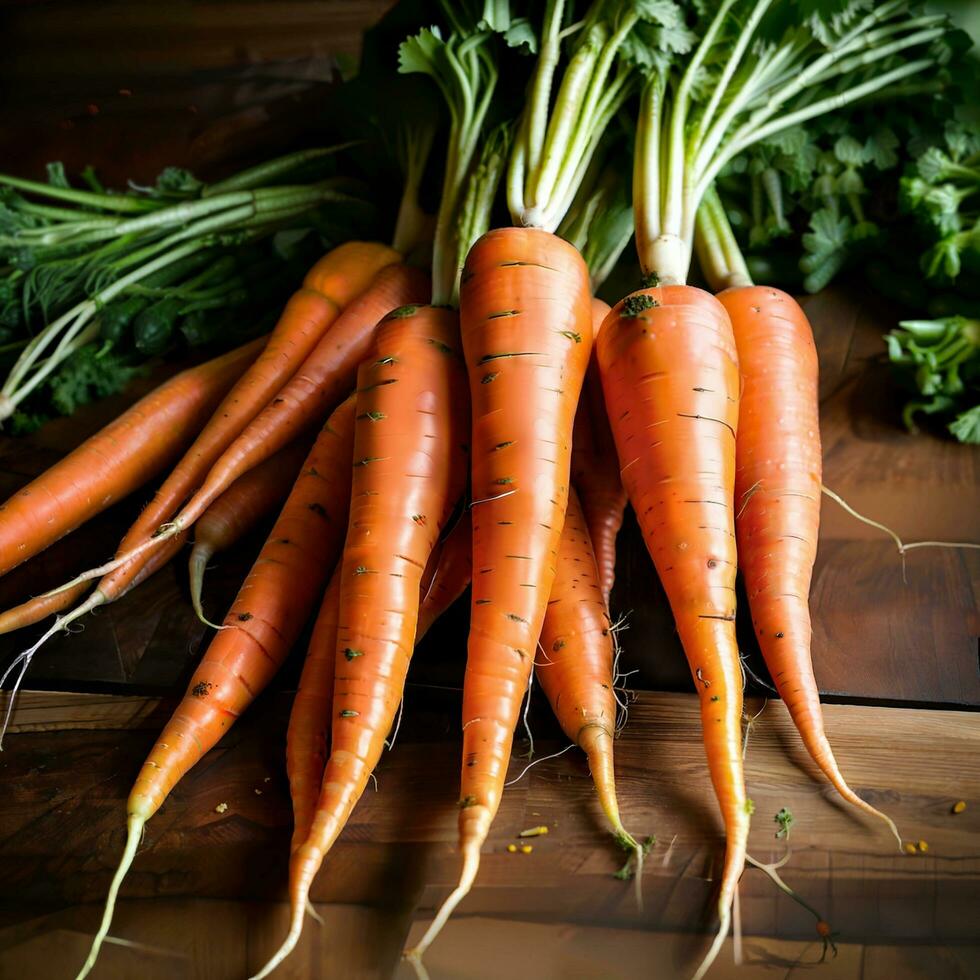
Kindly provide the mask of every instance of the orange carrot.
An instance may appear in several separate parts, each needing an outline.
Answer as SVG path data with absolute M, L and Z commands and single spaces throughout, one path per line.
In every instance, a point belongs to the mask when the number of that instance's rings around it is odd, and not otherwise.
M 747 286 L 724 290 L 717 297 L 731 317 L 743 381 L 736 451 L 735 493 L 738 552 L 756 634 L 769 672 L 812 758 L 845 800 L 887 823 L 901 846 L 902 842 L 893 821 L 856 795 L 844 779 L 826 736 L 810 652 L 811 626 L 808 599 L 817 546 L 822 482 L 822 467 L 818 405 L 818 361 L 810 324 L 798 303 L 784 292 L 769 287 Z
M 738 365 L 732 327 L 724 307 L 709 293 L 684 285 L 668 285 L 635 292 L 612 310 L 599 335 L 597 350 L 605 397 L 626 490 L 668 598 L 701 703 L 702 724 L 709 769 L 726 828 L 727 845 L 719 892 L 720 937 L 727 931 L 735 888 L 743 869 L 751 805 L 745 793 L 741 749 L 742 681 L 735 629 L 736 557 L 733 498 L 739 390 Z
M 471 516 L 467 510 L 461 517 L 442 543 L 429 581 L 424 583 L 417 630 L 417 643 L 421 640 L 435 622 L 462 594 L 470 584 L 472 564 Z
M 359 369 L 351 512 L 341 572 L 330 752 L 310 832 L 293 852 L 290 867 L 291 924 L 282 947 L 256 976 L 266 976 L 289 954 L 299 937 L 311 883 L 325 855 L 342 830 L 378 761 L 399 705 L 416 636 L 420 584 L 426 564 L 466 483 L 466 380 L 458 350 L 458 320 L 451 308 L 410 306 L 392 312 L 379 326 L 372 355 Z
M 340 604 L 340 565 L 338 565 L 325 592 L 307 651 L 287 730 L 286 751 L 286 766 L 294 817 L 291 853 L 306 840 L 311 827 L 327 757 L 335 674 L 337 633 Z
M 0 506 L 0 574 L 5 574 L 142 485 L 172 461 L 188 443 L 194 431 L 201 427 L 224 395 L 257 357 L 264 341 L 258 340 L 179 374 L 159 386 Z
M 472 492 L 473 580 L 469 644 L 463 695 L 463 752 L 459 828 L 463 864 L 460 881 L 409 958 L 419 960 L 476 879 L 482 847 L 500 803 L 516 727 L 555 574 L 555 566 L 568 496 L 573 418 L 591 352 L 592 330 L 589 272 L 580 254 L 571 244 L 538 228 L 507 228 L 491 231 L 475 243 L 466 259 L 461 284 L 461 326 L 473 405 Z
M 195 526 L 195 537 L 188 564 L 191 600 L 198 617 L 210 626 L 203 614 L 201 599 L 204 572 L 208 563 L 215 554 L 226 550 L 247 533 L 274 507 L 288 495 L 309 449 L 309 441 L 300 439 L 295 441 L 240 478 L 210 506 Z
M 627 499 L 620 476 L 618 459 L 606 412 L 596 358 L 593 352 L 575 419 L 572 448 L 571 476 L 581 503 L 598 567 L 601 591 L 608 608 L 615 577 L 616 539 L 622 524 Z M 609 305 L 594 297 L 592 303 L 594 333 L 596 337 L 609 310 Z
M 557 561 L 557 570 L 542 630 L 535 674 L 565 734 L 586 753 L 602 809 L 619 844 L 641 856 L 642 848 L 623 826 L 616 797 L 613 744 L 616 732 L 616 700 L 614 690 L 614 645 L 612 626 L 604 599 L 585 517 L 574 489 L 570 492 Z
M 110 888 L 103 920 L 79 977 L 84 977 L 92 968 L 109 927 L 116 898 L 123 879 L 134 858 L 144 827 L 180 778 L 210 750 L 273 677 L 295 641 L 315 603 L 341 543 L 342 515 L 347 512 L 355 400 L 351 397 L 335 411 L 317 439 L 267 541 L 191 681 L 185 697 L 165 727 L 140 772 L 128 800 L 128 835 L 125 851 Z
M 311 828 L 327 757 L 327 741 L 331 719 L 336 661 L 336 643 L 340 604 L 340 565 L 328 584 L 311 638 L 289 720 L 286 755 L 287 769 L 294 815 L 294 829 L 290 851 L 295 851 L 306 839 Z M 421 582 L 419 615 L 416 643 L 420 641 L 429 627 L 465 589 L 469 576 L 469 517 L 457 523 L 440 548 L 432 553 Z M 450 583 L 439 579 L 454 569 L 458 572 Z M 461 579 L 465 582 L 457 592 L 455 586 Z

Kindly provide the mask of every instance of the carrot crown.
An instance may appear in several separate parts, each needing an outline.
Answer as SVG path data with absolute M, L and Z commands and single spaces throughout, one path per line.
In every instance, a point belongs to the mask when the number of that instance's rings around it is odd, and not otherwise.
M 872 5 L 856 0 L 822 7 L 802 0 L 726 0 L 716 5 L 700 4 L 701 17 L 693 29 L 700 40 L 687 59 L 683 72 L 670 72 L 662 59 L 648 59 L 637 130 L 634 177 L 637 247 L 644 273 L 656 273 L 663 284 L 686 281 L 698 205 L 723 167 L 750 146 L 794 126 L 863 99 L 883 96 L 910 77 L 936 69 L 948 57 L 948 26 L 945 16 L 923 14 L 920 4 L 894 0 Z

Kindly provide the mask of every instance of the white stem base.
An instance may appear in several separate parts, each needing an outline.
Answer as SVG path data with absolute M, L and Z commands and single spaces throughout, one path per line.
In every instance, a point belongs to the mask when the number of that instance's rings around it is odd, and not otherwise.
M 656 275 L 659 285 L 682 285 L 686 283 L 691 260 L 691 248 L 689 243 L 679 236 L 670 233 L 660 235 L 651 242 L 642 259 L 643 272 L 649 276 Z

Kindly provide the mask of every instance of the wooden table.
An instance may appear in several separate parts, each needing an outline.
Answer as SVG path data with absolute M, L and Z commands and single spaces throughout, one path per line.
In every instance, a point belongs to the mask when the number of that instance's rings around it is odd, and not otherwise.
M 895 816 L 907 837 L 928 841 L 928 853 L 898 856 L 885 832 L 840 806 L 803 754 L 779 702 L 769 705 L 752 728 L 746 774 L 756 805 L 751 851 L 765 860 L 783 853 L 771 816 L 784 805 L 797 815 L 786 879 L 841 932 L 841 954 L 820 976 L 867 980 L 980 975 L 980 825 L 977 552 L 926 549 L 908 554 L 905 572 L 890 540 L 825 502 L 813 594 L 815 671 L 827 705 L 828 730 L 854 787 Z M 619 858 L 604 834 L 586 768 L 576 751 L 542 762 L 507 791 L 477 887 L 429 960 L 435 977 L 489 980 L 512 972 L 581 979 L 685 975 L 701 950 L 721 830 L 706 778 L 690 682 L 661 591 L 632 524 L 623 533 L 615 610 L 631 614 L 623 641 L 638 696 L 618 751 L 621 797 L 628 826 L 658 835 L 643 881 L 645 911 L 612 875 Z M 309 0 L 122 5 L 91 0 L 25 2 L 2 11 L 8 56 L 0 62 L 0 85 L 10 97 L 0 142 L 5 168 L 39 176 L 47 159 L 63 158 L 71 171 L 93 161 L 109 181 L 149 180 L 167 163 L 190 165 L 203 174 L 325 138 L 320 108 L 341 55 L 357 54 L 360 30 L 388 5 L 384 0 Z M 187 604 L 184 570 L 175 565 L 46 650 L 33 666 L 0 766 L 0 976 L 71 977 L 85 953 L 122 838 L 124 799 L 133 776 L 208 637 Z M 293 658 L 274 689 L 179 786 L 149 827 L 113 931 L 136 944 L 108 946 L 97 977 L 240 978 L 262 961 L 280 934 L 289 819 L 282 764 L 282 737 L 298 661 Z M 459 700 L 466 607 L 459 607 L 436 627 L 414 663 L 401 735 L 314 887 L 326 925 L 310 928 L 286 975 L 308 978 L 389 976 L 409 927 L 417 931 L 453 881 Z M 893 526 L 905 539 L 980 540 L 980 453 L 927 435 L 911 438 L 902 430 L 879 339 L 898 312 L 843 288 L 806 300 L 820 349 L 825 482 L 859 510 Z M 812 918 L 752 870 L 739 887 L 747 980 L 816 956 Z M 109 551 L 146 494 L 114 509 L 0 582 L 2 606 L 43 589 Z M 0 440 L 0 495 L 5 496 L 59 457 L 124 404 L 122 397 L 50 426 L 29 441 Z M 226 607 L 262 538 L 255 534 L 208 573 L 207 604 L 212 611 Z M 539 702 L 530 715 L 539 757 L 563 747 L 557 728 Z M 529 857 L 505 852 L 515 832 L 542 822 L 551 828 Z M 742 645 L 753 673 L 765 678 L 751 635 L 742 629 Z M 0 639 L 3 663 L 35 634 Z M 970 803 L 964 815 L 950 813 L 956 799 Z M 714 976 L 729 975 L 727 951 Z M 515 756 L 512 777 L 527 764 Z

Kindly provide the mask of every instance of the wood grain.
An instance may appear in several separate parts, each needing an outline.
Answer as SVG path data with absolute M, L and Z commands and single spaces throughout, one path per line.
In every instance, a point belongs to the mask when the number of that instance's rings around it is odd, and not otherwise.
M 783 877 L 828 919 L 864 942 L 976 942 L 980 917 L 980 777 L 980 715 L 946 711 L 829 705 L 827 726 L 842 766 L 857 791 L 894 817 L 906 837 L 929 842 L 928 854 L 899 855 L 886 830 L 842 806 L 805 757 L 781 703 L 769 703 L 751 731 L 746 778 L 756 807 L 749 850 L 764 861 L 783 853 L 772 816 L 783 806 L 794 812 L 793 853 Z M 703 924 L 720 855 L 721 827 L 705 770 L 696 700 L 688 695 L 640 694 L 616 751 L 621 805 L 628 828 L 658 836 L 643 877 L 645 912 L 638 913 L 630 887 L 611 876 L 622 859 L 605 831 L 585 762 L 575 751 L 537 765 L 507 791 L 489 843 L 477 888 L 464 905 L 464 913 L 690 932 Z M 267 697 L 180 783 L 151 824 L 123 893 L 130 897 L 213 897 L 269 901 L 283 897 L 290 816 L 282 760 L 288 697 Z M 9 790 L 0 797 L 0 901 L 47 908 L 100 901 L 123 843 L 125 797 L 154 734 L 78 730 L 8 736 L 0 763 L 0 778 Z M 458 872 L 455 848 L 459 694 L 412 688 L 399 742 L 378 768 L 378 791 L 367 791 L 313 889 L 317 901 L 377 905 L 398 896 L 424 914 L 443 898 Z M 812 939 L 813 919 L 756 871 L 748 871 L 740 888 L 745 932 L 783 938 Z M 528 856 L 505 851 L 520 830 L 544 823 L 551 829 Z M 965 813 L 953 816 L 950 806 L 960 798 L 970 803 Z M 544 739 L 537 752 L 545 756 L 562 745 Z M 527 762 L 514 758 L 510 776 L 518 776 Z

